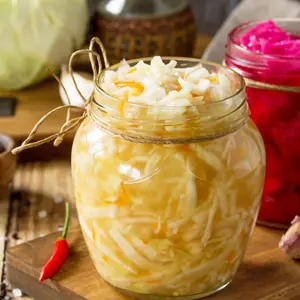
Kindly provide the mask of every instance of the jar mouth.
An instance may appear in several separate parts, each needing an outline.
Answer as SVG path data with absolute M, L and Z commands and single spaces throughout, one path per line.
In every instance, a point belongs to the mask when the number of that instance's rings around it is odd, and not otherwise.
M 259 53 L 248 49 L 240 45 L 237 40 L 237 37 L 239 37 L 241 33 L 246 31 L 246 30 L 255 26 L 262 22 L 266 21 L 268 20 L 261 20 L 259 21 L 252 21 L 243 23 L 235 27 L 228 35 L 230 43 L 231 43 L 240 51 L 246 55 L 252 55 L 257 57 L 257 59 L 265 58 L 266 59 L 278 59 L 290 61 L 300 60 L 296 58 L 279 55 L 274 55 Z M 281 27 L 280 23 L 286 23 L 284 24 L 292 23 L 296 23 L 300 24 L 300 18 L 275 18 L 273 19 L 272 19 L 277 25 Z M 290 33 L 293 33 L 288 30 L 286 30 Z
M 231 95 L 224 95 L 224 98 L 214 102 L 199 104 L 186 104 L 175 106 L 162 105 L 159 103 L 149 104 L 145 103 L 123 102 L 117 97 L 109 94 L 101 85 L 104 80 L 104 75 L 107 70 L 116 70 L 120 64 L 116 64 L 102 71 L 95 79 L 95 87 L 93 100 L 89 108 L 89 114 L 92 120 L 105 130 L 121 136 L 129 141 L 134 141 L 140 143 L 167 143 L 165 144 L 177 143 L 196 142 L 223 136 L 235 131 L 247 122 L 249 114 L 248 108 L 246 104 L 246 99 L 245 82 L 242 76 L 233 70 L 222 65 L 209 62 L 194 58 L 172 57 L 162 57 L 163 62 L 167 63 L 174 59 L 177 63 L 176 68 L 180 68 L 184 69 L 197 66 L 205 67 L 212 74 L 221 74 L 227 77 L 232 85 Z M 126 62 L 132 67 L 141 61 L 148 63 L 152 62 L 152 57 L 130 60 Z
M 192 104 L 195 107 L 210 107 L 214 105 L 220 104 L 232 98 L 235 98 L 245 90 L 246 84 L 244 79 L 239 73 L 232 69 L 220 64 L 195 58 L 181 57 L 174 57 L 169 56 L 165 57 L 161 57 L 163 61 L 169 61 L 174 60 L 178 62 L 186 62 L 187 66 L 192 64 L 196 64 L 211 68 L 215 68 L 217 70 L 223 70 L 234 76 L 235 79 L 238 84 L 238 88 L 229 96 L 223 98 L 219 100 L 213 102 L 209 102 L 197 105 Z M 96 90 L 113 101 L 119 102 L 121 100 L 105 91 L 101 86 L 101 82 L 105 74 L 109 70 L 117 70 L 121 62 L 108 67 L 110 68 L 103 69 L 97 77 L 94 83 Z M 130 102 L 130 106 L 138 108 L 158 108 L 162 108 L 166 109 L 166 106 L 163 105 L 145 104 Z M 127 60 L 126 62 L 130 65 L 137 64 L 140 60 L 146 63 L 150 63 L 153 57 L 146 57 L 142 58 Z M 171 106 L 169 110 L 174 110 L 178 109 L 187 108 L 189 105 L 179 105 L 177 106 Z M 93 101 L 97 106 L 102 106 L 94 97 Z

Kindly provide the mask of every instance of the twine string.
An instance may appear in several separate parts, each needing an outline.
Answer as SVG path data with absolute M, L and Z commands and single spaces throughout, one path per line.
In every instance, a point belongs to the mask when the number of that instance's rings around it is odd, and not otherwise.
M 94 37 L 91 41 L 89 46 L 89 50 L 91 51 L 95 51 L 94 48 L 95 44 L 97 44 L 100 48 L 100 52 L 102 55 L 103 60 L 104 64 L 104 68 L 108 68 L 109 67 L 109 63 L 107 57 L 107 53 L 105 48 L 103 44 L 99 38 L 98 37 Z M 99 75 L 103 67 L 102 60 L 101 62 L 101 57 L 96 57 L 90 54 L 89 56 L 93 72 L 94 76 L 94 82 L 96 79 L 95 74 Z M 95 58 L 97 58 L 97 64 L 95 62 Z M 97 65 L 98 63 L 98 73 L 97 70 Z
M 12 151 L 13 154 L 18 154 L 24 150 L 39 146 L 54 140 L 54 146 L 58 146 L 63 140 L 65 134 L 69 132 L 75 128 L 80 125 L 87 115 L 87 109 L 93 98 L 95 92 L 92 92 L 91 96 L 87 100 L 83 95 L 80 90 L 75 79 L 73 68 L 73 62 L 75 58 L 79 55 L 84 54 L 89 54 L 89 58 L 92 68 L 93 72 L 93 76 L 94 82 L 102 70 L 103 66 L 101 59 L 103 59 L 104 65 L 105 68 L 109 67 L 106 51 L 102 43 L 99 38 L 96 37 L 91 40 L 90 44 L 89 49 L 83 49 L 75 51 L 70 57 L 68 66 L 69 68 L 69 72 L 76 90 L 80 96 L 84 103 L 84 107 L 77 106 L 75 105 L 71 105 L 71 101 L 67 91 L 65 87 L 61 81 L 56 75 L 52 73 L 52 74 L 55 79 L 63 89 L 68 101 L 68 105 L 59 106 L 53 109 L 43 116 L 35 125 L 26 139 L 22 143 L 19 147 L 14 148 Z M 61 127 L 59 132 L 43 139 L 34 142 L 30 142 L 33 140 L 42 124 L 54 113 L 63 109 L 67 109 L 66 117 L 66 121 Z M 71 113 L 72 109 L 81 110 L 83 111 L 83 114 L 79 117 L 71 119 Z M 100 49 L 100 53 L 96 52 L 94 49 L 96 43 Z

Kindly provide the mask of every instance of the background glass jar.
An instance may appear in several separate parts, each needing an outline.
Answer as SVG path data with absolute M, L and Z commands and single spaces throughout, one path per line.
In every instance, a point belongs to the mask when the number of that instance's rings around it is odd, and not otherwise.
M 265 144 L 267 161 L 266 178 L 261 207 L 258 219 L 260 223 L 279 227 L 288 225 L 296 215 L 300 215 L 300 100 L 300 59 L 279 57 L 255 53 L 239 46 L 238 41 L 239 36 L 258 23 L 251 22 L 238 26 L 229 35 L 225 60 L 226 65 L 238 72 L 246 78 L 256 81 L 248 86 L 247 91 L 248 101 L 252 118 L 258 127 L 263 137 Z M 289 20 L 275 20 L 278 26 L 291 33 L 300 34 L 300 19 Z M 266 86 L 258 87 L 260 83 L 268 83 L 274 85 L 270 87 Z
M 230 282 L 242 260 L 257 217 L 263 187 L 265 164 L 265 154 L 262 139 L 253 122 L 249 120 L 243 80 L 237 73 L 218 65 L 203 64 L 210 71 L 221 72 L 229 78 L 236 91 L 232 96 L 213 103 L 191 107 L 173 106 L 150 106 L 124 102 L 110 96 L 100 87 L 106 70 L 101 73 L 96 85 L 95 98 L 90 107 L 89 116 L 82 124 L 75 137 L 72 155 L 72 168 L 79 219 L 90 254 L 99 273 L 109 284 L 143 299 L 194 299 L 209 295 L 223 288 Z M 194 59 L 177 59 L 179 69 L 195 66 L 202 62 Z M 131 66 L 139 60 L 129 61 Z M 145 59 L 146 64 L 152 59 Z

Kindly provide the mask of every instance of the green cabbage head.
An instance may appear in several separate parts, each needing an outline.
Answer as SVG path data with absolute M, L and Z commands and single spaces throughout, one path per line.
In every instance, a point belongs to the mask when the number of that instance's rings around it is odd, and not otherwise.
M 0 89 L 11 90 L 17 90 L 38 82 L 49 76 L 47 68 L 56 72 L 60 65 L 66 62 L 72 52 L 82 46 L 84 40 L 88 22 L 88 9 L 86 0 L 0 0 Z

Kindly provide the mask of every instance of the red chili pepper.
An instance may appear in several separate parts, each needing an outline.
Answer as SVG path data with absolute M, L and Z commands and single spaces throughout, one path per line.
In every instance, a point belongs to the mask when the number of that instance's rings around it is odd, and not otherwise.
M 56 274 L 64 263 L 68 255 L 69 246 L 66 240 L 66 238 L 68 230 L 70 217 L 70 207 L 69 203 L 66 203 L 66 213 L 65 222 L 63 230 L 62 237 L 58 240 L 56 241 L 54 253 L 42 269 L 39 281 L 42 282 L 45 280 L 50 278 Z

